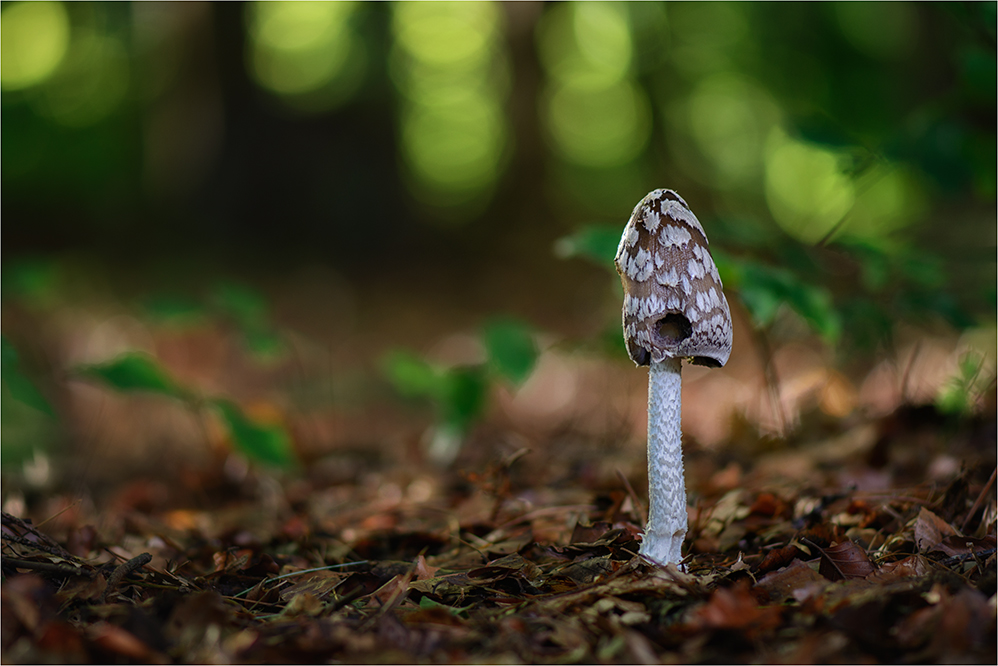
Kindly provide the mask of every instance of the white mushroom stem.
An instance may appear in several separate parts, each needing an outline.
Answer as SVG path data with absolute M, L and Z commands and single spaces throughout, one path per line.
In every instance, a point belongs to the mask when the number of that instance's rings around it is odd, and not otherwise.
M 688 521 L 684 472 L 681 443 L 681 358 L 667 358 L 661 362 L 651 362 L 649 369 L 648 417 L 648 454 L 649 516 L 639 553 L 658 564 L 679 563 L 682 559 L 681 549 L 687 531 Z

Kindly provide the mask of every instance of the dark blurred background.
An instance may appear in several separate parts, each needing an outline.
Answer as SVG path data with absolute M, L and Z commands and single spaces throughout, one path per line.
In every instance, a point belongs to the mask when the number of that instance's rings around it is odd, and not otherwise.
M 269 394 L 249 381 L 208 379 L 204 358 L 189 349 L 181 361 L 162 344 L 161 321 L 177 322 L 208 299 L 243 325 L 263 310 L 276 330 L 291 331 L 328 352 L 319 375 L 341 377 L 354 360 L 400 344 L 451 366 L 478 358 L 446 335 L 473 329 L 491 314 L 506 313 L 535 330 L 534 338 L 594 345 L 624 368 L 612 252 L 630 210 L 650 189 L 667 186 L 680 192 L 705 225 L 737 320 L 736 353 L 761 359 L 750 371 L 762 376 L 785 344 L 806 341 L 849 395 L 863 395 L 863 377 L 888 357 L 907 383 L 906 363 L 933 347 L 921 338 L 948 339 L 928 400 L 948 376 L 965 383 L 956 408 L 978 409 L 977 397 L 993 395 L 996 274 L 996 3 L 974 3 L 350 3 L 114 3 L 2 2 L 2 265 L 6 382 L 34 384 L 51 410 L 68 419 L 66 372 L 133 348 L 148 350 L 175 374 L 248 400 Z M 30 450 L 38 432 L 17 405 L 5 409 L 4 452 Z M 95 425 L 77 413 L 84 424 L 68 439 L 92 437 Z M 842 417 L 858 404 L 852 397 L 827 413 Z M 266 334 L 252 324 L 250 342 L 266 348 Z M 308 359 L 288 373 L 302 385 Z M 240 377 L 232 365 L 219 364 L 215 374 Z

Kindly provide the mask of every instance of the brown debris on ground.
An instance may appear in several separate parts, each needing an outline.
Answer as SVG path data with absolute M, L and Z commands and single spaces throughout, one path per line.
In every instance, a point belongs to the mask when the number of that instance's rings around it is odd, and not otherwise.
M 352 502 L 337 502 L 337 490 L 308 487 L 301 481 L 287 483 L 278 502 L 234 501 L 224 508 L 151 510 L 138 492 L 122 495 L 97 530 L 77 506 L 39 527 L 17 516 L 3 514 L 3 654 L 5 662 L 161 663 L 416 662 L 646 663 L 995 662 L 995 490 L 983 470 L 965 471 L 946 488 L 923 486 L 877 494 L 852 491 L 825 495 L 803 487 L 794 496 L 743 486 L 711 502 L 711 515 L 692 524 L 688 573 L 650 566 L 637 557 L 641 518 L 627 490 L 597 493 L 580 503 L 578 491 L 550 492 L 539 509 L 521 506 L 500 465 L 424 500 L 379 497 L 372 489 L 352 488 Z M 262 477 L 254 479 L 261 489 L 277 482 Z

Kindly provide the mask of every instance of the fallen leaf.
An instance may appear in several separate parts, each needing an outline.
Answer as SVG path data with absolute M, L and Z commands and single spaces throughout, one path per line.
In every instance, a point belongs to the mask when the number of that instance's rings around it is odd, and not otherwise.
M 440 567 L 433 567 L 427 564 L 424 556 L 421 553 L 417 558 L 415 569 L 416 580 L 425 580 L 434 578 Z
M 816 547 L 821 555 L 821 562 L 819 566 L 819 573 L 829 580 L 858 579 L 865 578 L 876 570 L 864 549 L 848 539 L 840 543 L 824 548 Z
M 144 643 L 133 634 L 119 627 L 102 622 L 92 625 L 87 632 L 93 644 L 103 651 L 140 662 L 162 664 L 168 663 L 167 659 Z
M 827 579 L 802 561 L 795 559 L 787 566 L 767 574 L 761 578 L 754 588 L 765 591 L 772 603 L 782 603 L 788 599 L 793 598 L 800 600 L 798 595 L 803 592 L 827 585 Z
M 946 537 L 931 548 L 931 551 L 938 551 L 942 552 L 948 556 L 954 556 L 996 549 L 996 540 L 995 536 L 988 536 L 981 539 L 953 535 Z
M 746 635 L 754 636 L 779 626 L 783 608 L 777 606 L 761 607 L 747 585 L 740 583 L 730 588 L 721 588 L 714 591 L 706 603 L 695 610 L 688 623 L 689 627 L 698 630 L 711 629 L 744 631 Z
M 957 535 L 957 530 L 944 520 L 926 508 L 922 506 L 914 526 L 914 535 L 917 548 L 922 552 L 927 552 L 941 542 L 944 538 Z
M 307 592 L 302 592 L 291 598 L 289 602 L 282 611 L 282 615 L 293 617 L 297 616 L 316 617 L 324 610 L 324 604 L 318 597 L 311 593 Z
M 923 576 L 927 574 L 932 570 L 931 566 L 924 556 L 916 554 L 895 562 L 884 564 L 879 569 L 868 576 L 868 580 L 880 583 L 885 583 L 904 578 Z

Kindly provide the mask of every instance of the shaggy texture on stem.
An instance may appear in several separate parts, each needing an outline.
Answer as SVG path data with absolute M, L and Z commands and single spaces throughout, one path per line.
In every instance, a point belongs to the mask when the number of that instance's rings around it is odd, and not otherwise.
M 641 555 L 660 564 L 679 563 L 682 559 L 681 549 L 687 530 L 688 520 L 683 462 L 681 444 L 681 359 L 668 358 L 661 362 L 651 363 L 649 369 L 648 420 L 649 517 L 640 550 Z

